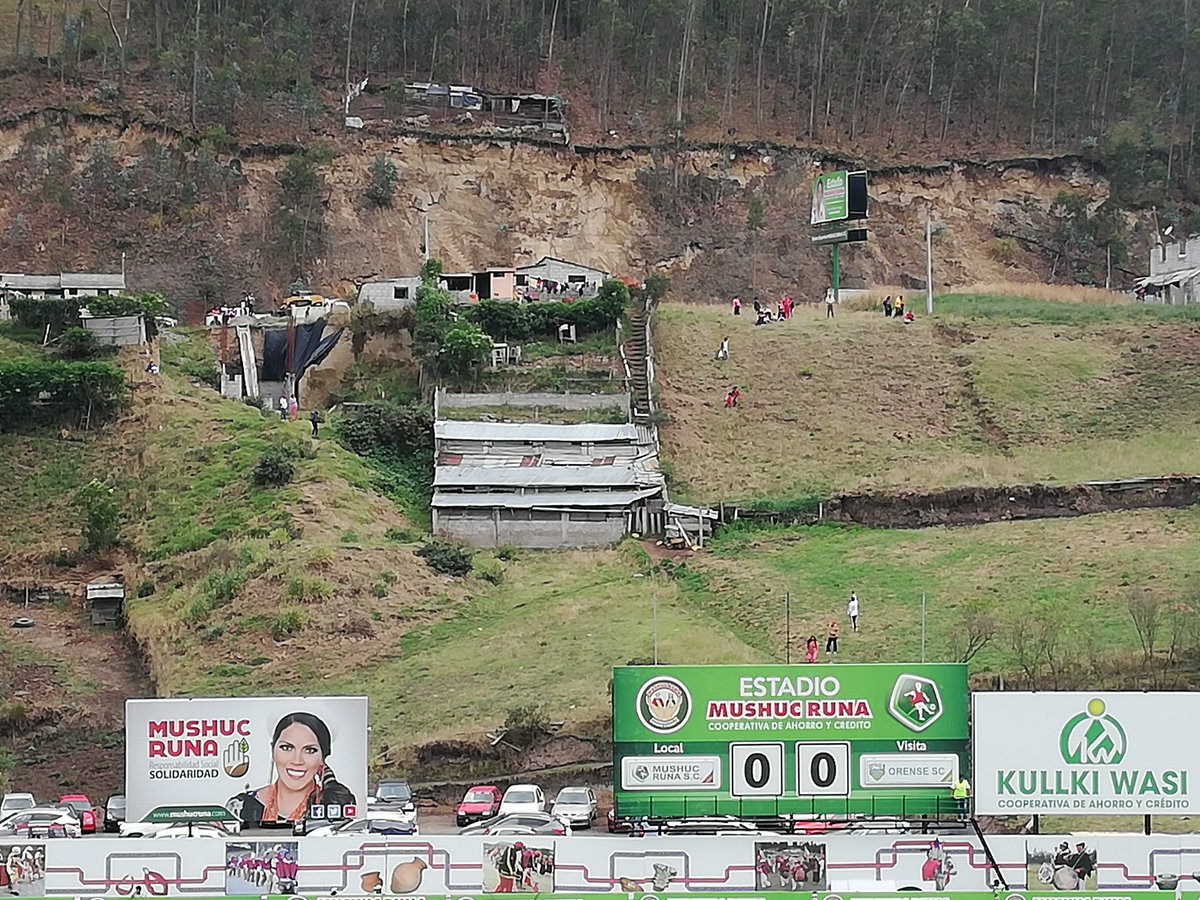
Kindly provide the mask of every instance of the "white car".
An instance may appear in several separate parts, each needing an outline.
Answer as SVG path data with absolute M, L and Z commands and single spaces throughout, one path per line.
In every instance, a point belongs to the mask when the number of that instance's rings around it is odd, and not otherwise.
M 15 837 L 26 839 L 54 836 L 80 837 L 82 832 L 79 820 L 70 809 L 55 807 L 35 807 L 10 814 L 0 822 L 0 837 Z
M 183 829 L 186 833 L 187 823 L 178 823 L 164 822 L 160 823 L 144 822 L 121 822 L 118 826 L 120 837 L 143 838 L 155 838 L 162 832 L 171 829 Z M 241 829 L 241 822 L 235 819 L 223 820 L 218 823 L 194 823 L 194 827 L 206 827 L 212 825 L 223 830 L 226 834 L 238 834 Z M 176 833 L 169 836 L 181 836 Z
M 584 786 L 569 786 L 561 789 L 556 797 L 551 811 L 553 815 L 568 822 L 574 826 L 592 827 L 597 815 L 597 800 L 592 788 Z
M 419 833 L 415 815 L 411 813 L 384 811 L 371 811 L 365 818 L 349 820 L 315 828 L 307 835 L 313 837 L 325 837 L 350 834 L 415 835 Z
M 225 838 L 231 836 L 231 832 L 223 826 L 215 824 L 177 824 L 169 826 L 150 835 L 155 839 L 169 839 L 194 837 L 199 838 Z
M 517 784 L 509 787 L 504 793 L 498 813 L 501 816 L 517 813 L 539 813 L 544 812 L 546 804 L 545 794 L 539 786 L 530 784 Z
M 35 808 L 37 804 L 33 794 L 20 792 L 5 793 L 0 801 L 0 820 L 13 813 L 27 809 Z

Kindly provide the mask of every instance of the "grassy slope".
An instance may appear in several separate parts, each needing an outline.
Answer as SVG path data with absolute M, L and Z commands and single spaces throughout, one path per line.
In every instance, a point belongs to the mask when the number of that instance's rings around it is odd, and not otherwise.
M 1193 470 L 1194 443 L 1200 436 L 1200 383 L 1193 377 L 1200 360 L 1200 310 L 1048 303 L 1010 298 L 938 298 L 938 314 L 905 327 L 874 312 L 841 311 L 832 323 L 805 309 L 791 321 L 758 328 L 745 316 L 735 319 L 722 307 L 668 306 L 659 311 L 656 330 L 662 405 L 672 421 L 663 430 L 664 450 L 682 496 L 710 501 L 789 496 L 873 488 L 914 488 L 1037 481 L 1067 482 Z M 723 410 L 722 397 L 733 383 L 745 393 L 740 409 Z M 722 336 L 731 337 L 731 360 L 720 364 L 712 358 Z

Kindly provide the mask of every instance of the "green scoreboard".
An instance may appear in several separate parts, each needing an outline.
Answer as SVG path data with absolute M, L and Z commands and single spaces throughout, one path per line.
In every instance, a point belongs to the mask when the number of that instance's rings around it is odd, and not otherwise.
M 632 666 L 613 669 L 614 800 L 617 816 L 654 818 L 711 815 L 867 815 L 890 816 L 947 815 L 957 810 L 950 792 L 968 760 L 968 694 L 966 665 L 955 664 L 803 665 L 785 666 Z

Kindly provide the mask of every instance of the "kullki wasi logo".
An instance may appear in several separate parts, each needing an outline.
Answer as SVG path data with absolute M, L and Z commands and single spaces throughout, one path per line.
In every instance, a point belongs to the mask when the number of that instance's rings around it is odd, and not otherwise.
M 1106 705 L 1102 699 L 1094 698 L 1087 703 L 1085 710 L 1066 721 L 1060 735 L 1060 752 L 1065 763 L 1073 765 L 1119 765 L 1126 754 L 1127 740 L 1123 727 L 1117 720 L 1106 712 Z
M 941 717 L 943 710 L 942 700 L 937 684 L 926 677 L 904 674 L 897 678 L 891 694 L 888 707 L 891 714 L 902 724 L 911 730 L 919 732 L 925 730 Z
M 647 728 L 658 733 L 667 734 L 678 730 L 686 723 L 690 715 L 692 702 L 690 695 L 685 686 L 677 679 L 663 676 L 652 679 L 642 686 L 637 695 L 636 704 L 637 713 L 643 725 Z

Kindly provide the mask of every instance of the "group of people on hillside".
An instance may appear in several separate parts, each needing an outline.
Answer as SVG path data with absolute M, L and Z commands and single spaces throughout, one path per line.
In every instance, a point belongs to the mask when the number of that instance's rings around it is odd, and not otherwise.
M 785 295 L 776 303 L 774 311 L 768 302 L 763 302 L 757 296 L 753 298 L 752 304 L 756 318 L 755 325 L 763 325 L 775 321 L 781 321 L 791 318 L 795 304 L 793 298 L 789 295 Z M 743 304 L 740 296 L 734 296 L 731 303 L 732 314 L 740 317 Z
M 902 295 L 898 295 L 895 301 L 893 301 L 889 294 L 882 303 L 885 318 L 898 318 L 902 320 L 903 324 L 911 324 L 914 320 L 914 314 L 909 310 L 906 311 L 904 299 Z
M 837 655 L 840 630 L 839 621 L 835 618 L 828 624 L 825 651 L 827 655 Z M 856 592 L 852 592 L 847 605 L 847 616 L 850 621 L 853 633 L 857 633 L 858 629 L 857 625 L 859 616 L 859 600 Z M 806 662 L 813 663 L 818 662 L 819 644 L 816 634 L 812 634 L 806 641 Z

